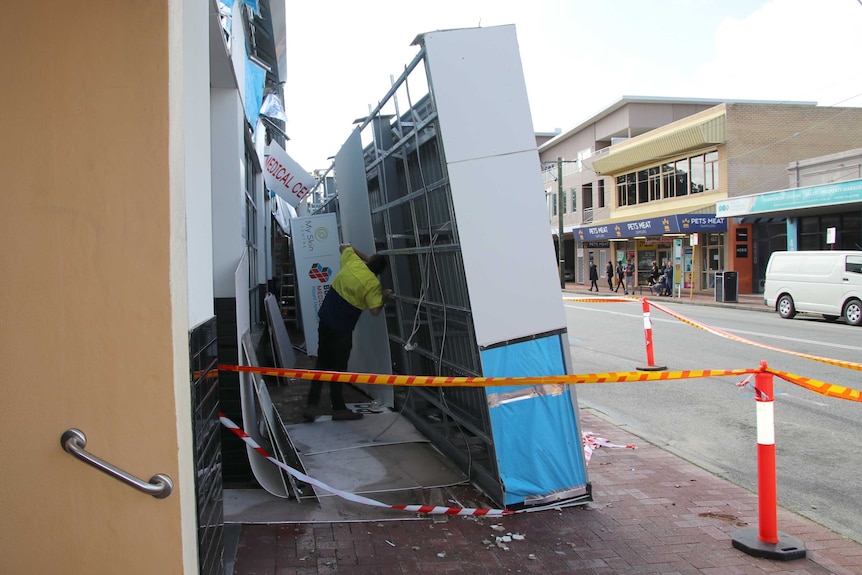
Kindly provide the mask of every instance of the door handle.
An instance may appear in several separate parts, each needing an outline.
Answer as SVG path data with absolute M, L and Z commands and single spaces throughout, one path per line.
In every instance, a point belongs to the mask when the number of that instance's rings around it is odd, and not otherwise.
M 70 428 L 61 435 L 61 444 L 64 450 L 82 461 L 136 489 L 159 499 L 166 498 L 172 493 L 173 485 L 171 478 L 164 474 L 157 474 L 151 477 L 149 482 L 140 479 L 89 453 L 85 449 L 88 440 L 83 432 L 74 428 Z

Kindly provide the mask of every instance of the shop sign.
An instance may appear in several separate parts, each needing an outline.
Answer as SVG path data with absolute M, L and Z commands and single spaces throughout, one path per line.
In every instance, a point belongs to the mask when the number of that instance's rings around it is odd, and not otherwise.
M 725 217 L 695 215 L 687 215 L 677 216 L 680 220 L 680 227 L 679 231 L 684 233 L 722 231 L 727 231 L 726 221 Z
M 658 236 L 671 233 L 718 232 L 727 230 L 726 218 L 699 214 L 676 214 L 661 217 L 644 219 L 597 226 L 582 227 L 575 230 L 581 242 L 587 242 L 608 239 L 621 239 L 632 238 L 636 236 Z

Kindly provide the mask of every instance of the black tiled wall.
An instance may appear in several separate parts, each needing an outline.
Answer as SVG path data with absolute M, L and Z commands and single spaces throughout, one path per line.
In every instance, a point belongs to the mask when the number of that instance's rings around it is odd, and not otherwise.
M 195 457 L 196 495 L 198 526 L 198 549 L 201 575 L 223 575 L 224 533 L 221 438 L 219 416 L 219 394 L 218 351 L 216 319 L 212 318 L 189 332 L 190 374 Z
M 223 481 L 229 488 L 231 485 L 240 486 L 256 485 L 250 466 L 245 444 L 230 431 L 222 427 L 221 432 L 221 445 L 223 465 L 222 473 Z M 218 336 L 219 363 L 234 365 L 239 365 L 239 350 L 237 345 L 236 302 L 235 298 L 215 298 L 215 308 Z M 219 375 L 220 410 L 237 425 L 243 426 L 240 392 L 239 373 L 223 370 Z

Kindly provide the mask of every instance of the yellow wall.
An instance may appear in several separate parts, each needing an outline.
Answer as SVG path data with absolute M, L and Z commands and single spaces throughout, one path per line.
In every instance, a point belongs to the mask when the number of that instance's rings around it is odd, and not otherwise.
M 169 140 L 169 2 L 70 1 L 7 2 L 0 20 L 2 90 L 0 94 L 0 237 L 0 357 L 3 366 L 0 393 L 0 556 L 6 573 L 177 573 L 189 565 L 188 550 L 184 559 L 180 506 L 183 490 L 163 500 L 152 499 L 87 466 L 62 451 L 58 438 L 66 428 L 77 427 L 87 433 L 89 451 L 144 479 L 160 472 L 178 478 L 178 439 L 174 384 L 177 365 L 172 319 L 170 252 L 172 248 Z

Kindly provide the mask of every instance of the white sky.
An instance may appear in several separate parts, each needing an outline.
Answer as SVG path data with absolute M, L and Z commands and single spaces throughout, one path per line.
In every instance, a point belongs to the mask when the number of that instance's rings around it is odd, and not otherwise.
M 813 101 L 823 106 L 862 106 L 862 0 L 531 0 L 519 3 L 512 0 L 287 0 L 287 82 L 285 86 L 289 154 L 307 171 L 327 167 L 354 127 L 353 120 L 365 116 L 419 51 L 411 42 L 420 33 L 441 29 L 515 24 L 535 131 L 567 130 L 625 96 Z

